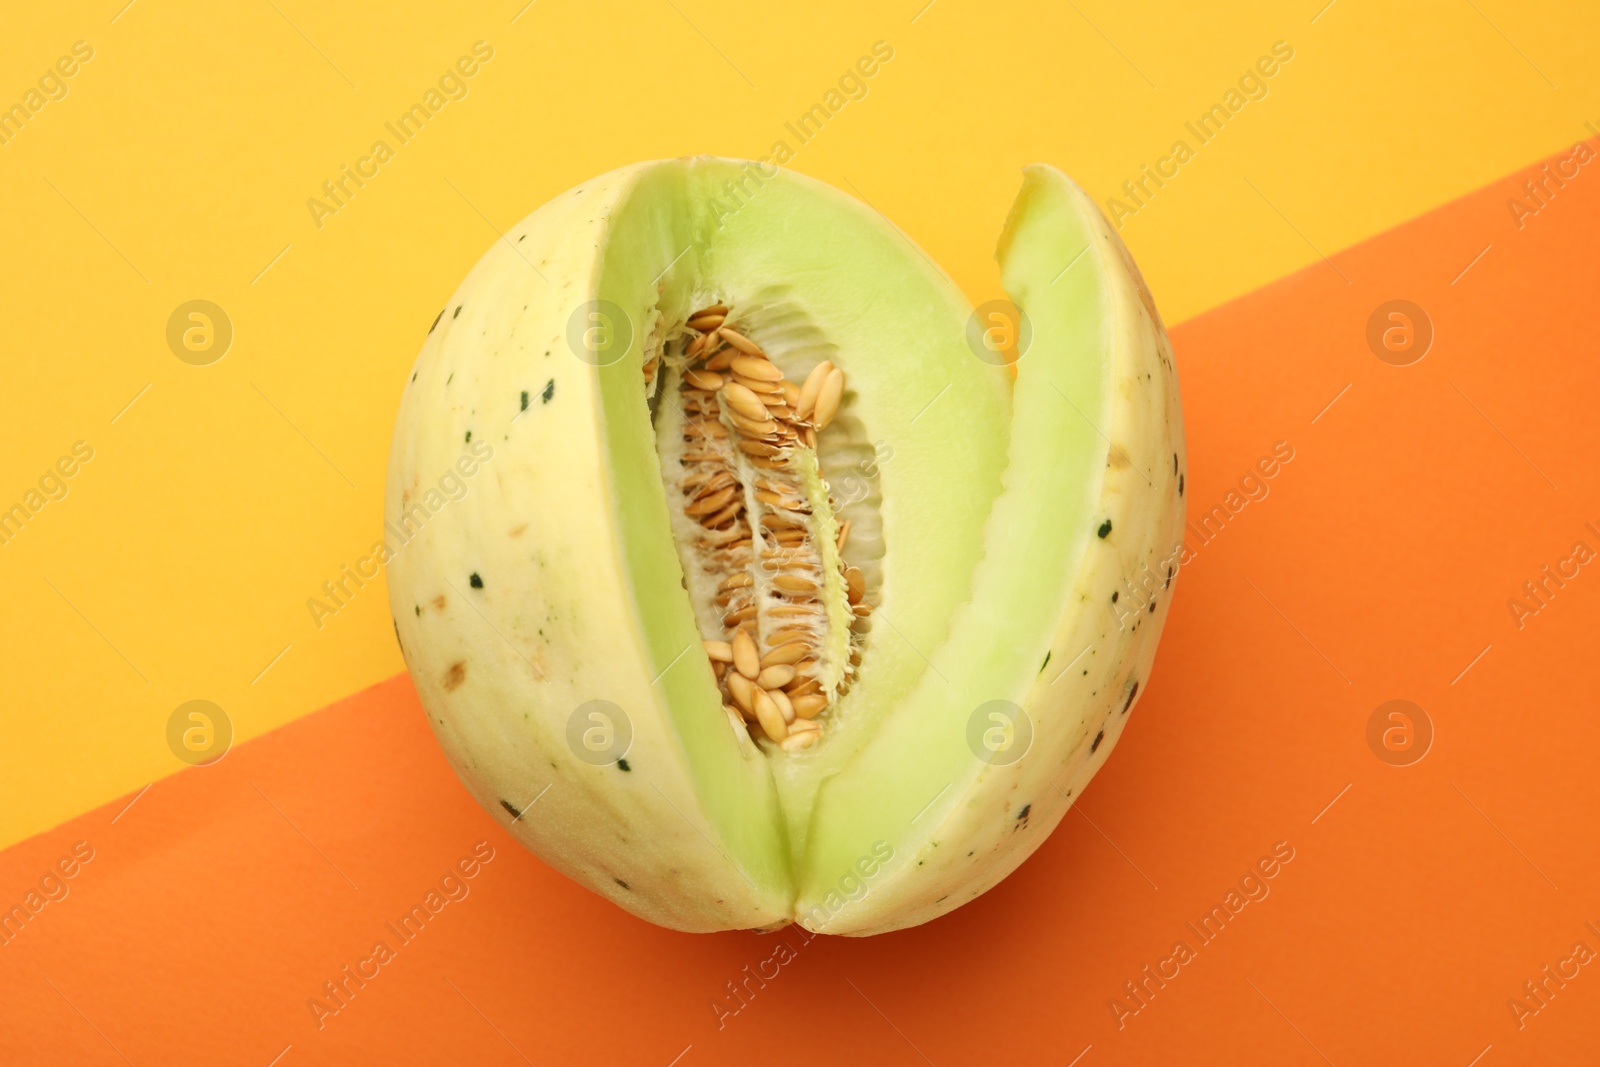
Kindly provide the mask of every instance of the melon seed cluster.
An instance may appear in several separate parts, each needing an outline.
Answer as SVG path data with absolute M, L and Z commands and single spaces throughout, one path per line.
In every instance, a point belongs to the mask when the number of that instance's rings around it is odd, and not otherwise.
M 814 367 L 801 385 L 790 382 L 757 343 L 727 324 L 729 308 L 721 303 L 695 312 L 688 320 L 675 396 L 686 417 L 679 487 L 683 511 L 700 529 L 693 558 L 717 582 L 714 603 L 720 614 L 720 631 L 702 636 L 730 721 L 738 728 L 764 734 L 790 752 L 812 746 L 820 736 L 818 717 L 846 688 L 860 657 L 858 628 L 851 626 L 849 658 L 829 693 L 820 663 L 830 626 L 825 602 L 826 580 L 813 509 L 794 461 L 801 450 L 815 450 L 818 436 L 837 415 L 844 390 L 844 373 L 827 360 Z M 862 572 L 841 562 L 841 575 L 848 603 L 856 620 L 870 615 Z M 848 520 L 838 526 L 836 546 L 842 554 L 850 532 Z M 647 383 L 654 383 L 659 359 L 653 358 L 643 367 Z

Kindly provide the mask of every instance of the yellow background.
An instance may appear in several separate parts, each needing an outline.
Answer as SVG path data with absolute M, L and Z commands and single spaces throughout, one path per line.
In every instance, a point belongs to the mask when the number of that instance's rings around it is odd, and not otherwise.
M 978 301 L 998 294 L 991 249 L 1024 164 L 1041 159 L 1066 169 L 1102 201 L 1160 155 L 1278 39 L 1293 45 L 1295 58 L 1123 231 L 1171 324 L 1398 223 L 1583 137 L 1600 117 L 1599 13 L 1593 5 L 1466 0 L 1398 6 L 1361 0 L 1195 5 L 831 2 L 786 7 L 690 0 L 352 6 L 261 0 L 222 4 L 114 0 L 11 9 L 0 43 L 0 106 L 16 101 L 79 39 L 96 55 L 0 152 L 5 389 L 0 390 L 0 508 L 16 503 L 78 439 L 96 454 L 0 553 L 5 699 L 0 711 L 0 846 L 20 839 L 183 767 L 166 745 L 166 721 L 178 704 L 201 697 L 224 707 L 245 740 L 403 669 L 378 582 L 317 629 L 305 601 L 379 539 L 381 489 L 392 416 L 406 372 L 435 313 L 494 236 L 550 197 L 596 173 L 639 159 L 695 153 L 761 156 L 836 80 L 880 39 L 895 55 L 792 163 L 869 201 L 915 238 Z M 358 157 L 478 39 L 495 48 L 462 101 L 451 102 L 319 231 L 305 202 Z M 232 350 L 210 367 L 181 363 L 165 344 L 167 317 L 191 298 L 217 302 L 235 325 Z

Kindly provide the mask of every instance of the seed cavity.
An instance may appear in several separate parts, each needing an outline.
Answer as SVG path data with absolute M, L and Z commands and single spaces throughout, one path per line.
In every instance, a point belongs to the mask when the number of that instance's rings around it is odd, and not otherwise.
M 846 391 L 845 373 L 830 360 L 822 360 L 793 382 L 756 339 L 764 327 L 744 324 L 729 303 L 714 303 L 692 313 L 675 329 L 667 329 L 640 367 L 656 428 L 673 529 L 708 663 L 723 698 L 723 713 L 733 728 L 792 752 L 811 747 L 821 739 L 829 711 L 849 689 L 860 661 L 870 612 L 868 576 L 844 559 L 854 520 L 835 515 L 858 501 L 835 499 L 824 476 L 831 461 L 823 452 L 865 447 L 846 439 L 859 428 L 855 421 L 833 445 L 817 436 L 839 417 Z

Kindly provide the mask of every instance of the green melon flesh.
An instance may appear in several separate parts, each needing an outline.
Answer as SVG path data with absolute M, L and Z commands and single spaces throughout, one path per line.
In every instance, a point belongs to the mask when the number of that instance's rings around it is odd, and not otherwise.
M 698 652 L 700 637 L 681 584 L 681 568 L 668 529 L 667 506 L 639 374 L 643 350 L 599 370 L 613 502 L 644 639 L 692 772 L 731 855 L 764 864 L 773 841 L 791 839 L 793 858 L 802 856 L 813 797 L 822 776 L 845 761 L 899 692 L 927 668 L 917 649 L 937 645 L 955 608 L 970 594 L 966 579 L 981 554 L 984 517 L 1000 487 L 1008 420 L 1005 373 L 974 358 L 963 338 L 968 308 L 958 291 L 896 231 L 868 209 L 828 187 L 785 173 L 762 185 L 737 212 L 725 216 L 714 206 L 743 171 L 729 162 L 667 164 L 646 172 L 612 219 L 598 294 L 644 322 L 653 307 L 670 323 L 717 298 L 742 309 L 780 303 L 793 306 L 835 349 L 855 395 L 855 412 L 877 438 L 893 442 L 894 458 L 882 467 L 884 540 L 891 560 L 880 597 L 882 613 L 900 632 L 881 626 L 863 669 L 873 680 L 847 697 L 820 752 L 778 759 L 783 825 L 774 827 L 765 805 L 754 805 L 719 699 Z M 784 344 L 764 334 L 769 353 L 780 362 L 789 354 Z M 948 385 L 953 402 L 931 404 Z
M 1131 619 L 1108 610 L 1111 592 L 1164 565 L 1180 529 L 1181 424 L 1169 347 L 1131 260 L 1090 201 L 1056 170 L 1031 167 L 1001 243 L 1002 281 L 1032 322 L 1033 343 L 1013 375 L 976 357 L 966 341 L 971 306 L 917 247 L 873 210 L 819 182 L 734 161 L 698 158 L 636 165 L 595 179 L 534 213 L 485 256 L 430 333 L 397 420 L 386 509 L 392 531 L 459 456 L 471 431 L 496 450 L 461 497 L 411 533 L 389 564 L 396 629 L 435 733 L 473 795 L 556 867 L 647 920 L 689 931 L 801 924 L 834 933 L 867 934 L 925 921 L 987 890 L 1037 847 L 1114 744 L 1139 679 L 1147 675 L 1171 589 Z M 678 552 L 640 368 L 665 330 L 712 302 L 725 302 L 781 367 L 830 358 L 846 372 L 850 414 L 893 453 L 877 470 L 884 554 L 873 619 L 854 686 L 826 713 L 822 742 L 794 753 L 756 744 L 730 726 L 705 657 Z M 635 735 L 623 766 L 592 766 L 575 756 L 565 734 L 572 709 L 597 698 L 623 707 Z M 973 712 L 994 699 L 1025 708 L 1035 735 L 1027 757 L 1006 766 L 978 760 L 966 739 Z M 591 299 L 622 310 L 632 341 L 603 367 L 573 357 L 566 335 L 573 311 Z

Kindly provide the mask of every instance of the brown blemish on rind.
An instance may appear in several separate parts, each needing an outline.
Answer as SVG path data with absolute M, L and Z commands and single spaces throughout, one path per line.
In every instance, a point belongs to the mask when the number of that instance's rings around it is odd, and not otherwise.
M 430 602 L 432 607 L 441 612 L 445 609 L 447 601 L 444 595 L 440 594 Z
M 519 537 L 525 532 L 528 527 L 528 523 L 523 523 L 513 528 L 509 532 L 509 536 L 513 538 Z
M 444 689 L 448 692 L 452 692 L 459 687 L 465 681 L 466 665 L 464 661 L 456 661 L 447 671 L 442 683 Z

